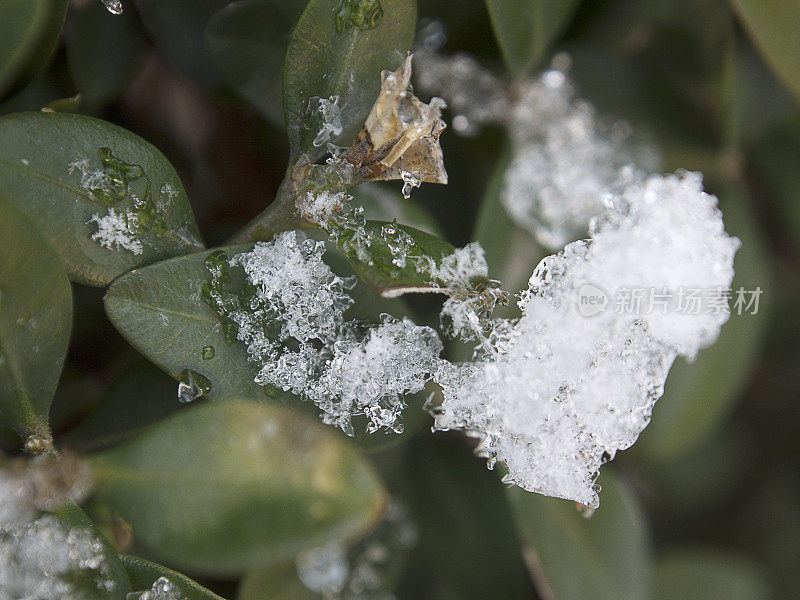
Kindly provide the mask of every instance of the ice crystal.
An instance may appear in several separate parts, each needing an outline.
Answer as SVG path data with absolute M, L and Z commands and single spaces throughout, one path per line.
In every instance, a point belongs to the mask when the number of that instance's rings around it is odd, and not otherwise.
M 317 111 L 322 114 L 322 126 L 317 135 L 313 141 L 313 145 L 317 147 L 321 146 L 340 134 L 343 128 L 341 117 L 341 110 L 338 104 L 339 96 L 332 96 L 327 99 L 323 98 L 319 98 Z
M 130 211 L 122 211 L 118 213 L 114 208 L 108 208 L 107 213 L 101 216 L 96 212 L 88 222 L 97 224 L 97 231 L 91 235 L 91 239 L 97 242 L 102 246 L 110 250 L 125 249 L 136 255 L 142 254 L 144 249 L 143 243 L 135 235 L 136 230 L 135 223 L 136 216 Z
M 700 174 L 681 174 L 669 176 L 652 176 L 627 188 L 590 227 L 590 240 L 571 243 L 560 253 L 543 259 L 518 303 L 523 315 L 518 321 L 498 321 L 483 342 L 477 362 L 463 365 L 442 364 L 435 380 L 443 387 L 444 403 L 433 411 L 436 429 L 462 429 L 479 439 L 479 453 L 488 459 L 490 468 L 498 459 L 508 468 L 505 480 L 530 491 L 571 499 L 595 508 L 599 501 L 594 482 L 601 464 L 632 444 L 649 421 L 653 405 L 662 394 L 668 370 L 678 354 L 692 358 L 700 348 L 713 343 L 729 314 L 723 290 L 731 285 L 734 257 L 739 241 L 726 235 L 716 198 L 703 192 Z M 597 298 L 616 298 L 623 289 L 664 289 L 674 294 L 694 286 L 701 287 L 716 310 L 692 314 L 643 306 L 641 310 L 624 311 L 602 302 L 603 310 L 586 312 L 581 300 L 587 289 Z
M 247 300 L 238 304 L 226 302 L 218 290 L 208 295 L 222 317 L 232 323 L 236 338 L 245 343 L 249 357 L 259 368 L 255 380 L 258 384 L 291 392 L 308 398 L 321 409 L 324 422 L 337 425 L 352 436 L 351 418 L 356 415 L 366 415 L 370 433 L 382 428 L 401 432 L 400 414 L 405 405 L 403 394 L 419 392 L 435 371 L 441 344 L 433 329 L 415 326 L 409 319 L 398 320 L 384 314 L 380 324 L 367 328 L 343 316 L 353 301 L 348 292 L 355 280 L 338 277 L 323 261 L 324 243 L 300 239 L 295 232 L 284 232 L 271 242 L 257 244 L 251 252 L 238 255 L 216 269 L 242 266 L 251 290 Z
M 132 592 L 126 595 L 126 600 L 183 600 L 184 596 L 176 585 L 166 577 L 160 577 L 154 582 L 149 590 L 138 592 Z
M 328 600 L 392 600 L 396 597 L 385 589 L 391 585 L 390 573 L 395 573 L 407 554 L 417 544 L 417 529 L 409 519 L 406 509 L 395 501 L 390 504 L 378 526 L 363 540 L 348 552 L 340 545 L 335 543 L 301 552 L 296 559 L 298 578 L 311 591 L 322 594 Z
M 0 598 L 83 600 L 88 590 L 93 588 L 111 597 L 115 584 L 108 566 L 101 541 L 86 528 L 68 526 L 52 515 L 44 515 L 35 520 L 0 525 Z
M 123 4 L 121 0 L 101 0 L 102 3 L 111 14 L 117 15 L 122 14 L 124 10 Z

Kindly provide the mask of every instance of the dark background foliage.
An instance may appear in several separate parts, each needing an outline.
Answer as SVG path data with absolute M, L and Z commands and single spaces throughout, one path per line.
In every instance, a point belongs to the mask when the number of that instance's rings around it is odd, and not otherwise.
M 396 447 L 369 454 L 392 491 L 406 502 L 420 532 L 419 544 L 398 579 L 399 598 L 535 598 L 534 578 L 541 598 L 797 598 L 800 548 L 800 319 L 795 312 L 800 285 L 800 119 L 797 33 L 792 47 L 780 48 L 781 28 L 800 31 L 800 7 L 783 14 L 765 1 L 767 16 L 750 14 L 747 2 L 716 0 L 583 0 L 554 46 L 534 57 L 535 68 L 545 68 L 554 49 L 570 52 L 579 93 L 603 113 L 626 119 L 664 151 L 666 172 L 681 168 L 705 172 L 707 189 L 719 195 L 729 228 L 744 239 L 752 279 L 765 289 L 761 314 L 730 323 L 716 348 L 701 354 L 696 365 L 675 367 L 649 427 L 634 448 L 619 455 L 602 478 L 602 508 L 585 522 L 570 503 L 535 498 L 516 508 L 518 494 L 507 494 L 459 435 L 429 434 L 426 422 Z M 51 105 L 108 120 L 141 136 L 162 151 L 179 172 L 208 248 L 222 243 L 270 203 L 284 175 L 289 154 L 276 78 L 238 94 L 229 83 L 236 65 L 221 70 L 205 27 L 224 0 L 127 0 L 123 16 L 110 16 L 98 1 L 75 1 L 71 5 L 52 60 L 44 70 L 14 86 L 0 103 L 0 115 Z M 65 366 L 50 416 L 57 443 L 80 451 L 103 443 L 99 430 L 113 437 L 115 422 L 151 422 L 177 409 L 174 381 L 144 359 L 115 331 L 103 311 L 103 289 L 74 285 L 74 326 Z M 474 239 L 481 208 L 492 200 L 492 173 L 505 146 L 502 132 L 488 127 L 472 139 L 448 131 L 441 137 L 450 185 L 426 185 L 414 192 L 413 202 L 431 212 L 447 240 L 458 245 Z M 483 0 L 419 0 L 419 17 L 442 20 L 448 35 L 444 52 L 471 52 L 498 73 L 508 72 Z M 251 50 L 270 72 L 279 73 L 288 36 L 305 3 L 299 0 L 274 1 L 268 46 Z M 250 584 L 247 598 L 302 598 L 290 569 Z M 192 574 L 226 598 L 235 596 L 236 581 L 195 570 Z M 432 299 L 414 300 L 418 313 L 434 315 Z

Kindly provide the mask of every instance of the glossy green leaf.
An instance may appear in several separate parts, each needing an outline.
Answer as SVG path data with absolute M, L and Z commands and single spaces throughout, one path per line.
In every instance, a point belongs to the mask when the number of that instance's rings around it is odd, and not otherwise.
M 352 242 L 354 231 L 349 231 L 339 237 L 339 245 L 356 273 L 382 296 L 392 298 L 406 293 L 436 291 L 441 287 L 432 280 L 429 272 L 417 271 L 417 265 L 423 265 L 426 256 L 438 263 L 445 256 L 453 253 L 455 249 L 452 245 L 438 237 L 412 227 L 379 221 L 367 221 L 364 227 L 364 236 L 370 240 L 368 260 L 361 260 L 357 254 L 356 243 Z M 413 242 L 413 248 L 406 254 L 424 257 L 419 262 L 410 258 L 406 260 L 406 264 L 401 267 L 395 264 L 391 247 L 397 235 L 407 235 Z
M 128 576 L 132 590 L 143 591 L 149 590 L 154 582 L 161 577 L 167 578 L 179 591 L 183 596 L 183 600 L 224 600 L 219 596 L 206 589 L 184 575 L 160 565 L 139 557 L 126 554 L 120 554 L 119 558 Z
M 86 600 L 125 600 L 128 593 L 131 589 L 129 579 L 116 551 L 82 509 L 73 503 L 68 503 L 55 511 L 56 516 L 71 527 L 79 527 L 88 528 L 97 539 L 102 543 L 105 554 L 105 562 L 108 567 L 111 578 L 115 583 L 114 589 L 109 591 L 100 591 L 95 583 L 95 589 L 87 591 Z
M 326 150 L 311 144 L 321 127 L 322 121 L 315 98 L 339 97 L 343 132 L 333 141 L 347 146 L 361 128 L 379 92 L 381 83 L 381 70 L 395 70 L 404 58 L 412 43 L 416 24 L 416 1 L 410 0 L 310 0 L 291 37 L 284 67 L 283 104 L 292 157 L 296 158 L 307 152 L 313 160 Z M 374 19 L 360 27 L 348 22 L 337 21 L 338 16 L 350 5 L 373 8 L 380 5 L 380 15 L 373 13 Z
M 787 87 L 800 99 L 800 54 L 797 41 L 798 33 L 797 27 L 800 22 L 800 0 L 730 0 L 733 6 L 756 45 L 770 66 Z
M 424 598 L 450 597 L 465 600 L 494 598 L 529 600 L 533 595 L 533 589 L 519 550 L 519 540 L 509 514 L 509 508 L 501 484 L 495 474 L 487 470 L 485 460 L 475 456 L 470 447 L 460 435 L 438 433 L 433 435 L 419 434 L 408 449 L 398 495 L 408 503 L 411 517 L 419 532 L 418 546 L 413 550 L 404 588 L 399 592 L 399 597 Z M 439 593 L 444 588 L 451 592 L 449 596 Z
M 121 91 L 142 57 L 145 49 L 145 39 L 132 2 L 125 4 L 124 12 L 120 15 L 111 14 L 100 1 L 91 1 L 74 7 L 70 13 L 69 27 L 66 36 L 67 61 L 70 75 L 88 107 L 96 107 L 112 99 Z
M 209 379 L 212 385 L 206 396 L 216 400 L 240 398 L 265 399 L 264 389 L 253 382 L 257 369 L 249 363 L 245 346 L 239 342 L 226 343 L 226 337 L 216 312 L 202 300 L 202 288 L 210 276 L 205 264 L 209 251 L 176 258 L 138 269 L 117 279 L 109 288 L 104 299 L 106 311 L 115 328 L 139 351 L 174 378 L 178 379 L 184 370 L 189 369 Z M 250 250 L 250 246 L 223 247 L 229 256 Z
M 671 369 L 667 381 L 664 395 L 655 406 L 652 420 L 639 441 L 643 450 L 654 460 L 667 460 L 683 456 L 695 449 L 723 426 L 726 418 L 742 395 L 757 366 L 769 317 L 771 279 L 765 242 L 757 225 L 758 220 L 748 207 L 740 191 L 731 189 L 720 199 L 727 230 L 742 239 L 742 246 L 736 254 L 731 317 L 722 328 L 720 337 L 712 346 L 701 351 L 693 364 L 679 358 Z M 749 290 L 761 289 L 758 314 L 738 314 L 733 304 L 736 300 L 736 292 L 740 287 Z
M 672 549 L 660 557 L 655 565 L 653 600 L 766 600 L 772 597 L 761 568 L 754 560 L 722 549 L 688 547 Z
M 514 487 L 507 489 L 518 531 L 523 541 L 527 561 L 532 575 L 542 596 L 563 600 L 582 600 L 589 598 L 596 600 L 640 600 L 648 596 L 651 573 L 651 554 L 647 529 L 642 512 L 630 490 L 606 470 L 602 474 L 599 482 L 602 487 L 600 506 L 590 518 L 585 518 L 573 502 L 543 496 Z
M 72 291 L 62 262 L 48 241 L 39 232 L 34 221 L 18 210 L 11 202 L 0 196 L 0 238 L 2 245 L 0 252 L 0 423 L 15 429 L 21 434 L 42 433 L 47 431 L 49 409 L 62 368 L 69 341 L 72 324 Z
M 291 32 L 305 6 L 304 0 L 243 0 L 228 5 L 213 15 L 205 31 L 205 44 L 207 52 L 216 65 L 224 80 L 273 124 L 283 126 L 282 82 L 283 64 Z
M 377 522 L 385 504 L 385 491 L 372 469 L 354 447 L 319 422 L 283 407 L 245 402 L 224 402 L 193 406 L 151 427 L 131 441 L 93 457 L 92 462 L 98 501 L 108 506 L 132 526 L 134 539 L 169 564 L 213 574 L 233 574 L 252 567 L 287 560 L 304 547 L 316 546 L 330 539 L 350 540 L 363 534 Z
M 7 197 L 34 219 L 53 244 L 66 264 L 70 278 L 80 283 L 102 286 L 121 274 L 139 266 L 172 256 L 195 251 L 201 246 L 199 232 L 186 194 L 175 170 L 157 149 L 139 137 L 115 125 L 83 115 L 36 113 L 13 114 L 0 118 L 0 186 Z M 101 226 L 93 220 L 109 217 L 112 208 L 123 228 L 127 219 L 128 234 L 123 245 L 92 239 Z M 111 149 L 111 165 L 101 175 L 103 152 Z M 98 176 L 109 193 L 91 189 L 92 184 L 98 185 Z
M 176 67 L 193 81 L 206 88 L 214 88 L 220 85 L 220 78 L 211 60 L 203 50 L 204 32 L 211 16 L 226 4 L 224 0 L 135 0 L 142 22 L 154 40 L 159 51 Z
M 497 40 L 507 64 L 516 77 L 525 77 L 543 57 L 551 45 L 568 25 L 578 4 L 578 0 L 486 0 L 487 6 Z
M 0 97 L 2 97 L 11 85 L 21 77 L 25 80 L 29 79 L 45 65 L 53 53 L 64 22 L 69 0 L 3 0 L 0 4 Z
M 262 600 L 266 598 L 273 600 L 320 600 L 322 596 L 311 591 L 299 580 L 294 562 L 287 564 L 265 569 L 258 569 L 247 572 L 241 581 L 237 593 L 236 600 Z

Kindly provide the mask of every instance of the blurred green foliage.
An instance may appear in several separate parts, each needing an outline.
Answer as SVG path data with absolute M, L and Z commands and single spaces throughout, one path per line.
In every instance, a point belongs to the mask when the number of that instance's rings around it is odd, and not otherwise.
M 353 93 L 359 112 L 366 112 L 379 86 L 378 72 L 399 48 L 410 44 L 415 17 L 441 19 L 448 34 L 444 52 L 468 52 L 510 79 L 545 68 L 553 51 L 569 51 L 578 92 L 605 114 L 626 119 L 664 151 L 664 169 L 703 170 L 708 190 L 718 195 L 730 231 L 742 238 L 735 284 L 764 289 L 760 315 L 733 317 L 716 345 L 671 372 L 666 392 L 639 442 L 604 469 L 601 509 L 587 521 L 572 504 L 503 488 L 462 436 L 429 433 L 424 424 L 391 443 L 359 448 L 292 408 L 238 403 L 177 407 L 173 383 L 120 337 L 101 310 L 102 293 L 74 283 L 74 326 L 59 387 L 53 396 L 68 325 L 52 326 L 53 366 L 35 382 L 45 390 L 32 418 L 45 421 L 48 403 L 57 447 L 94 452 L 99 492 L 87 509 L 106 534 L 120 544 L 113 525 L 120 516 L 133 527 L 132 555 L 120 556 L 134 590 L 171 568 L 184 568 L 198 583 L 174 574 L 187 598 L 315 598 L 299 581 L 290 556 L 305 543 L 355 538 L 374 525 L 385 491 L 404 502 L 418 533 L 418 547 L 400 567 L 395 592 L 400 599 L 519 598 L 763 599 L 796 597 L 800 581 L 800 401 L 800 322 L 795 311 L 800 287 L 800 6 L 793 0 L 590 0 L 560 3 L 544 0 L 418 0 L 383 0 L 383 17 L 372 31 L 337 33 L 333 19 L 319 23 L 338 4 L 332 0 L 257 0 L 127 0 L 124 16 L 111 15 L 92 1 L 27 0 L 0 3 L 0 114 L 67 107 L 80 116 L 38 115 L 23 118 L 65 123 L 64 140 L 96 149 L 106 137 L 142 153 L 146 170 L 173 181 L 189 202 L 209 248 L 220 244 L 275 198 L 289 155 L 281 98 Z M 486 248 L 493 275 L 519 290 L 544 252 L 525 231 L 515 227 L 498 203 L 499 174 L 507 160 L 502 132 L 489 128 L 470 139 L 445 131 L 442 140 L 450 184 L 424 186 L 393 215 L 376 199 L 366 213 L 439 233 L 455 245 L 477 238 Z M 48 287 L 21 291 L 32 303 L 70 296 L 56 253 L 67 259 L 74 279 L 83 267 L 78 250 L 42 239 L 29 222 L 32 213 L 52 241 L 92 215 L 37 209 L 20 190 L 39 185 L 41 203 L 52 192 L 44 178 L 22 182 L 2 160 L 2 150 L 36 142 L 12 127 L 18 116 L 0 123 L 1 243 L 39 248 L 25 269 L 35 271 Z M 139 339 L 162 322 L 159 314 L 180 300 L 140 283 L 148 274 L 184 283 L 203 276 L 200 253 L 121 276 L 108 292 L 109 315 L 133 345 L 175 377 L 180 370 Z M 333 496 L 338 512 L 318 527 L 298 516 L 315 502 L 288 472 L 318 469 L 326 451 L 344 480 L 361 485 Z M 261 456 L 241 444 L 261 420 L 291 420 L 294 439 Z M 220 356 L 240 351 L 221 340 L 192 346 L 203 322 L 175 319 L 161 347 L 183 343 L 201 366 L 203 346 L 212 344 Z M 419 323 L 436 319 L 436 299 L 415 296 L 404 303 L 370 305 L 370 312 L 416 313 Z M 99 285 L 151 259 L 109 266 L 76 279 Z M 230 386 L 210 392 L 253 397 L 237 371 L 227 370 Z M 237 438 L 226 454 L 212 436 L 228 419 Z M 169 510 L 188 507 L 196 522 L 172 529 Z M 178 312 L 202 315 L 207 306 L 189 303 Z M 5 450 L 19 452 L 16 436 L 2 435 Z M 306 131 L 309 123 L 290 115 L 288 127 Z M 302 41 L 289 52 L 289 70 L 281 70 L 291 39 Z M 3 257 L 0 276 L 19 265 Z M 4 289 L 0 304 L 0 327 L 9 298 Z M 11 384 L 0 369 L 0 394 Z M 251 477 L 224 479 L 238 468 Z M 454 343 L 450 356 L 465 356 Z M 221 536 L 226 527 L 242 537 Z

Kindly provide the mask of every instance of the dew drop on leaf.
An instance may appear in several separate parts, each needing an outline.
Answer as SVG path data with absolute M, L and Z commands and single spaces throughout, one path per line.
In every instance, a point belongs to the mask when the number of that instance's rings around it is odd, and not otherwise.
M 363 31 L 374 29 L 380 22 L 383 16 L 383 10 L 379 0 L 342 0 L 336 9 L 336 28 L 339 33 L 343 33 L 353 27 Z
M 178 389 L 178 400 L 183 403 L 188 403 L 198 399 L 210 391 L 212 385 L 209 379 L 193 370 L 185 369 L 180 375 Z
M 202 356 L 203 360 L 209 360 L 214 358 L 215 354 L 215 350 L 213 346 L 204 346 L 202 352 Z
M 101 0 L 103 4 L 110 13 L 117 15 L 122 14 L 124 9 L 123 5 L 121 0 Z

